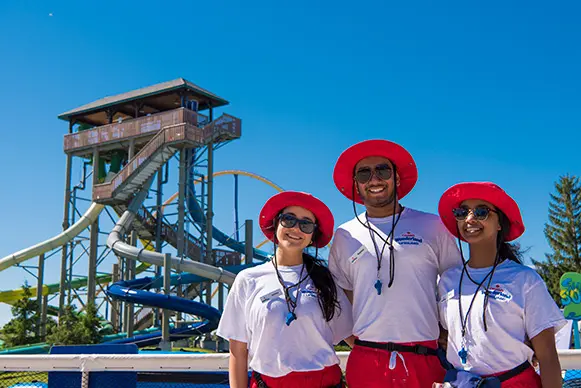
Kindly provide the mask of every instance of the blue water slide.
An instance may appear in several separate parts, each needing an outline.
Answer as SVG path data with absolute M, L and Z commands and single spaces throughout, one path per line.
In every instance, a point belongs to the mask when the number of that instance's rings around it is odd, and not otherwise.
M 196 283 L 207 282 L 208 280 L 207 278 L 197 275 L 189 273 L 182 273 L 180 274 L 172 274 L 170 278 L 170 282 L 171 286 Z M 150 277 L 146 277 L 138 280 L 143 280 L 143 283 L 138 283 L 142 286 L 146 284 L 148 285 L 148 289 L 154 289 L 163 288 L 163 277 L 154 278 Z M 225 271 L 237 274 L 242 270 L 246 268 L 252 267 L 263 263 L 252 263 L 250 264 L 243 264 L 223 267 Z M 148 279 L 149 283 L 148 283 L 143 279 Z M 122 284 L 120 282 L 115 284 Z
M 147 277 L 145 278 L 117 282 L 109 286 L 106 291 L 108 295 L 115 299 L 133 303 L 173 310 L 195 315 L 204 319 L 203 321 L 194 323 L 187 326 L 170 330 L 170 340 L 177 340 L 185 337 L 209 332 L 216 329 L 221 316 L 220 311 L 211 306 L 180 297 L 154 293 L 149 291 L 159 280 Z M 155 345 L 161 340 L 161 331 L 157 331 L 153 333 L 115 340 L 107 343 L 134 343 L 140 347 Z M 175 281 L 180 283 L 184 280 L 177 275 Z
M 204 228 L 206 224 L 206 219 L 203 210 L 193 194 L 195 193 L 194 189 L 193 180 L 190 179 L 190 194 L 187 201 L 187 206 L 191 216 L 194 221 Z M 227 235 L 215 227 L 212 227 L 212 235 L 215 240 L 235 251 L 244 254 L 245 252 L 245 244 Z M 265 261 L 269 261 L 271 256 L 268 252 L 254 248 L 253 249 L 253 257 L 263 262 Z

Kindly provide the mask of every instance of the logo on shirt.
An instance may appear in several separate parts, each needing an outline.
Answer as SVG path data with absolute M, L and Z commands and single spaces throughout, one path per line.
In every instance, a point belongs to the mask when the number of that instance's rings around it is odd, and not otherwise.
M 307 289 L 302 289 L 301 292 L 301 294 L 306 296 L 308 297 L 317 298 L 317 292 L 315 290 Z
M 394 237 L 395 241 L 401 245 L 418 245 L 422 243 L 423 239 L 419 236 L 415 235 L 413 232 L 409 231 L 404 233 L 403 233 L 398 237 Z
M 488 289 L 488 293 L 489 297 L 495 299 L 495 300 L 507 303 L 512 299 L 513 295 L 501 285 L 500 284 L 496 284 L 492 287 Z

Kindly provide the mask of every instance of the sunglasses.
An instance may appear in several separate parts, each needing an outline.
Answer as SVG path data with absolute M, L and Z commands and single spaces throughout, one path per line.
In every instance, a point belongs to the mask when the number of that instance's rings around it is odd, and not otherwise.
M 474 218 L 479 221 L 483 221 L 487 219 L 490 213 L 493 212 L 497 213 L 497 211 L 489 208 L 489 207 L 483 205 L 479 205 L 472 209 L 465 206 L 454 208 L 452 211 L 456 220 L 459 221 L 463 221 L 467 218 L 470 213 L 472 213 Z
M 364 184 L 370 181 L 374 175 L 380 179 L 385 181 L 391 179 L 393 171 L 391 167 L 387 164 L 381 164 L 376 166 L 373 169 L 369 167 L 363 167 L 356 171 L 355 176 L 356 181 L 361 184 Z
M 299 219 L 295 216 L 291 214 L 287 213 L 283 213 L 279 215 L 279 220 L 281 225 L 286 228 L 294 228 L 298 222 L 299 228 L 302 232 L 307 234 L 311 234 L 316 230 L 317 224 L 311 220 L 305 219 Z

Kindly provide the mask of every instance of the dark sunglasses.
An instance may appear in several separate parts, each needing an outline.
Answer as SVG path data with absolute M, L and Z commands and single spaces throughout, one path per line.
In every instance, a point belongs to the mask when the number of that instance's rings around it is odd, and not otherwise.
M 463 221 L 467 218 L 470 213 L 472 213 L 474 218 L 479 221 L 483 221 L 487 219 L 491 211 L 492 212 L 498 212 L 495 210 L 491 209 L 488 207 L 483 205 L 479 205 L 472 209 L 465 206 L 458 207 L 453 209 L 452 211 L 456 220 L 459 221 Z
M 391 167 L 387 164 L 381 164 L 376 166 L 373 169 L 369 167 L 363 167 L 356 171 L 355 176 L 356 181 L 361 184 L 364 184 L 368 182 L 372 179 L 373 175 L 376 175 L 379 179 L 384 180 L 389 180 L 392 176 L 392 171 Z
M 298 222 L 299 228 L 302 232 L 308 234 L 312 234 L 315 230 L 317 226 L 313 221 L 306 219 L 299 219 L 295 216 L 291 214 L 287 213 L 283 213 L 279 215 L 279 220 L 281 225 L 286 228 L 294 228 Z

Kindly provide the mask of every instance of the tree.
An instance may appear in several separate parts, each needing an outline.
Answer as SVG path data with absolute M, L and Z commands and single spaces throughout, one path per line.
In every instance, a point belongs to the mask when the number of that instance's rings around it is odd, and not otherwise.
M 87 304 L 85 314 L 80 314 L 76 312 L 76 307 L 70 304 L 65 307 L 63 313 L 59 319 L 59 324 L 47 338 L 47 342 L 56 345 L 69 345 L 92 344 L 99 343 L 102 337 L 100 333 L 100 324 L 95 305 L 91 302 Z
M 32 295 L 29 284 L 25 281 L 22 288 L 23 292 L 21 298 L 12 306 L 11 310 L 13 317 L 0 331 L 0 338 L 3 340 L 6 347 L 11 347 L 36 343 L 43 342 L 44 338 L 41 336 L 37 336 L 39 320 L 38 307 L 38 303 L 35 299 L 31 299 Z M 47 319 L 47 330 L 54 326 L 54 321 Z
M 546 284 L 555 301 L 559 304 L 561 300 L 559 295 L 560 289 L 559 278 L 566 272 L 581 272 L 581 183 L 579 177 L 566 175 L 559 178 L 555 185 L 555 194 L 550 194 L 549 213 L 549 221 L 545 224 L 544 233 L 552 252 L 546 255 L 546 262 L 533 261 L 534 265 Z
M 100 343 L 102 339 L 102 335 L 100 331 L 101 325 L 96 306 L 93 302 L 90 302 L 86 305 L 85 314 L 81 316 L 81 325 L 84 331 L 84 334 L 87 339 L 89 344 L 95 344 Z

